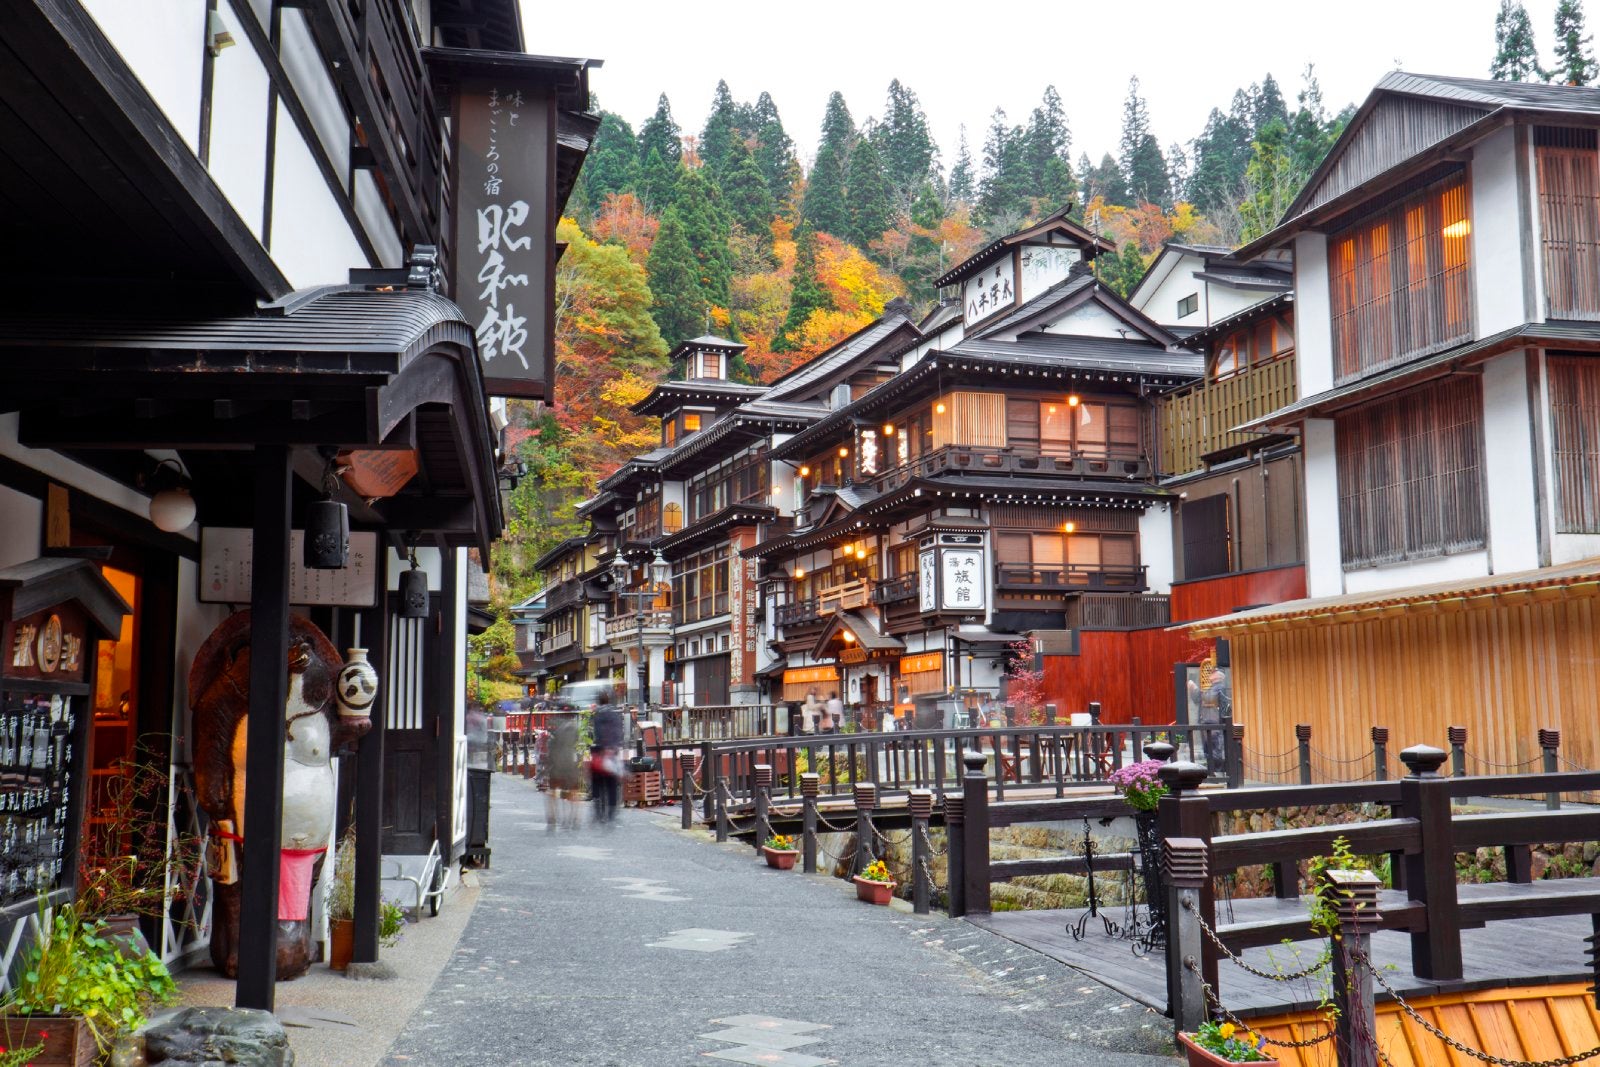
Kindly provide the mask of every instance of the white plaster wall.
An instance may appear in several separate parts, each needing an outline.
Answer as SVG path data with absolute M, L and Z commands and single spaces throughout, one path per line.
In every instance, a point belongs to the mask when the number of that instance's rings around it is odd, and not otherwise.
M 1304 422 L 1302 439 L 1305 483 L 1305 531 L 1307 590 L 1309 597 L 1335 596 L 1345 592 L 1345 577 L 1342 566 L 1338 505 L 1338 491 L 1334 424 L 1330 419 L 1311 419 Z
M 348 171 L 351 131 L 336 87 L 326 68 L 301 10 L 288 6 L 282 8 L 280 56 L 285 69 L 333 165 L 334 170 L 342 184 Z
M 1330 299 L 1325 235 L 1306 232 L 1296 237 L 1294 245 L 1296 314 L 1295 318 L 1296 366 L 1300 398 L 1307 398 L 1332 388 L 1334 378 L 1332 361 Z
M 436 592 L 442 590 L 443 563 L 440 551 L 434 547 L 419 547 L 416 551 L 418 565 L 428 576 L 429 591 Z M 409 569 L 409 561 L 402 558 L 394 548 L 390 547 L 385 550 L 387 591 L 397 591 L 399 587 L 399 576 L 402 571 Z
M 265 68 L 238 28 L 238 17 L 230 5 L 221 4 L 218 12 L 241 45 L 224 51 L 214 64 L 209 171 L 233 207 L 258 240 L 263 236 L 266 160 L 266 125 L 269 79 Z
M 1240 289 L 1209 282 L 1205 284 L 1202 293 L 1202 311 L 1212 323 L 1240 312 L 1278 294 L 1274 292 Z
M 191 149 L 198 148 L 201 99 L 202 66 L 205 44 L 206 0 L 84 0 L 83 6 Z
M 1559 565 L 1600 556 L 1600 534 L 1557 534 L 1551 536 L 1551 565 Z
M 35 559 L 41 551 L 44 510 L 43 501 L 0 485 L 0 569 Z
M 1089 302 L 1044 327 L 1043 332 L 1053 334 L 1106 337 L 1116 339 L 1127 337 L 1137 340 L 1141 335 L 1130 328 L 1128 324 L 1097 303 Z
M 371 266 L 352 232 L 312 156 L 282 103 L 278 107 L 273 198 L 273 220 L 269 252 L 295 289 L 326 283 L 343 284 L 349 268 Z
M 1138 524 L 1140 561 L 1146 568 L 1148 591 L 1157 594 L 1169 594 L 1175 571 L 1173 528 L 1171 507 L 1156 505 L 1148 508 L 1140 514 Z
M 372 171 L 363 169 L 356 172 L 353 191 L 353 202 L 356 213 L 378 252 L 380 264 L 385 267 L 398 267 L 404 262 L 405 252 L 392 219 L 388 213 Z
M 1505 573 L 1536 568 L 1539 564 L 1537 519 L 1538 502 L 1534 485 L 1533 433 L 1528 411 L 1528 379 L 1524 351 L 1514 350 L 1491 359 L 1483 365 L 1482 390 L 1484 409 L 1484 478 L 1490 490 L 1486 496 L 1491 573 Z M 1517 307 L 1521 308 L 1519 281 Z
M 1436 557 L 1405 563 L 1348 571 L 1345 576 L 1346 591 L 1350 593 L 1374 592 L 1432 583 L 1485 576 L 1489 574 L 1489 555 L 1486 550 L 1448 556 Z
M 1129 297 L 1130 304 L 1160 324 L 1203 325 L 1203 305 L 1197 308 L 1195 313 L 1180 320 L 1176 315 L 1176 302 L 1191 292 L 1199 293 L 1200 284 L 1191 276 L 1199 267 L 1199 259 L 1189 254 L 1163 250 L 1152 270 L 1143 282 Z
M 1514 129 L 1506 126 L 1476 145 L 1471 166 L 1472 269 L 1475 295 L 1476 336 L 1488 336 L 1524 322 L 1523 290 L 1522 221 L 1519 212 Z

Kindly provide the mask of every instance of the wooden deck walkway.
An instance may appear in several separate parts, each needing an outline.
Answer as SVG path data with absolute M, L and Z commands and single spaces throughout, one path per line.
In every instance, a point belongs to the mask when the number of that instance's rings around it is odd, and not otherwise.
M 1395 931 L 1377 931 L 1372 938 L 1372 957 L 1384 968 L 1387 981 L 1404 997 L 1512 986 L 1529 986 L 1591 979 L 1583 940 L 1594 930 L 1587 915 L 1497 921 L 1461 932 L 1465 972 L 1462 982 L 1436 983 L 1412 975 L 1409 934 Z M 1165 1011 L 1167 998 L 1164 956 L 1136 956 L 1129 942 L 1106 936 L 1102 924 L 1091 919 L 1085 940 L 1075 941 L 1066 928 L 1082 914 L 1082 909 L 1019 911 L 967 916 L 969 922 L 1064 963 L 1146 1006 Z M 1221 997 L 1228 1008 L 1241 1016 L 1277 1015 L 1316 1007 L 1319 993 L 1314 978 L 1284 984 L 1257 977 L 1224 959 L 1220 966 Z M 1321 950 L 1322 941 L 1295 942 L 1298 958 L 1285 945 L 1245 950 L 1241 957 L 1262 970 L 1297 971 L 1310 963 Z M 1243 923 L 1279 918 L 1305 910 L 1303 902 L 1268 898 L 1233 901 L 1233 921 Z M 1469 903 L 1477 891 L 1505 887 L 1459 886 L 1462 904 Z M 1104 911 L 1115 921 L 1122 921 L 1124 908 L 1117 906 Z M 1219 901 L 1219 920 L 1226 921 L 1226 905 Z

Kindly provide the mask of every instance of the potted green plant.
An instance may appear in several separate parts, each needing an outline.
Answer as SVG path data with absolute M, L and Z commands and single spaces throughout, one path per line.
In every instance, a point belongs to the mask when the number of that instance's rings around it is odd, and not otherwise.
M 328 960 L 330 969 L 342 971 L 346 969 L 353 955 L 353 917 L 355 897 L 355 840 L 353 831 L 344 835 L 336 851 L 334 872 L 328 898 L 329 939 Z
M 877 905 L 888 905 L 896 884 L 883 860 L 876 860 L 853 879 L 859 899 Z
M 764 843 L 761 850 L 769 867 L 784 870 L 792 869 L 799 854 L 794 838 L 789 835 L 775 833 L 770 835 Z
M 1215 1065 L 1242 1062 L 1274 1065 L 1278 1061 L 1265 1053 L 1265 1039 L 1260 1035 L 1238 1027 L 1232 1022 L 1208 1021 L 1192 1033 L 1181 1032 L 1177 1035 L 1186 1053 L 1189 1067 L 1211 1067 Z
M 143 1026 L 150 1007 L 171 1003 L 176 997 L 176 985 L 162 961 L 142 946 L 108 935 L 105 923 L 86 917 L 74 902 L 49 910 L 41 899 L 38 939 L 24 952 L 16 981 L 0 1005 L 0 1030 L 6 1050 L 39 1048 L 23 1061 L 33 1067 L 86 1067 L 107 1051 L 118 1035 Z
M 399 942 L 407 922 L 403 908 L 398 902 L 385 900 L 380 903 L 379 922 L 379 945 L 384 948 L 394 948 Z

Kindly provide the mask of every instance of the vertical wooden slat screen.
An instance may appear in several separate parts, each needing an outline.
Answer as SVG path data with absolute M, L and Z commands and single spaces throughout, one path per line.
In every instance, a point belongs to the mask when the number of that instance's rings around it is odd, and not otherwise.
M 1548 360 L 1553 447 L 1552 451 L 1557 485 L 1557 531 L 1561 533 L 1600 533 L 1600 358 L 1579 356 L 1551 356 Z
M 1441 382 L 1369 406 L 1336 419 L 1340 528 L 1344 564 L 1348 569 L 1484 548 L 1486 543 L 1482 472 L 1482 407 L 1478 380 L 1474 378 Z
M 1232 432 L 1234 428 L 1290 404 L 1297 398 L 1295 361 L 1292 350 L 1287 355 L 1221 380 L 1199 384 L 1163 397 L 1159 402 L 1159 416 L 1162 421 L 1160 469 L 1163 474 L 1181 474 L 1202 468 L 1204 455 L 1226 448 L 1247 444 L 1256 439 L 1253 434 Z
M 1538 128 L 1535 133 L 1546 299 L 1549 317 L 1565 319 L 1600 319 L 1600 165 L 1596 131 L 1561 128 Z
M 1224 493 L 1183 501 L 1180 507 L 1180 517 L 1184 566 L 1183 579 L 1192 580 L 1228 573 L 1230 569 L 1229 496 Z
M 974 447 L 1004 448 L 1006 444 L 1006 399 L 1005 394 L 961 392 L 950 395 L 950 406 L 955 417 L 953 428 L 956 439 L 947 443 Z
M 1330 293 L 1336 378 L 1341 382 L 1445 348 L 1468 338 L 1471 332 L 1470 274 L 1470 222 L 1465 177 L 1457 172 L 1430 185 L 1329 238 Z

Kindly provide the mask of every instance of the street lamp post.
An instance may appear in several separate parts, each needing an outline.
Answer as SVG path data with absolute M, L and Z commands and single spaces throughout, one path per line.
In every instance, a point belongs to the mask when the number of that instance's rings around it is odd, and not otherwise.
M 658 588 L 667 582 L 670 566 L 658 549 L 650 563 L 648 587 L 640 590 L 624 591 L 623 587 L 631 575 L 632 568 L 624 556 L 619 552 L 611 564 L 611 568 L 617 597 L 631 601 L 636 617 L 639 661 L 638 670 L 639 697 L 638 703 L 642 708 L 648 706 L 648 663 L 644 640 L 644 605 L 656 597 Z

